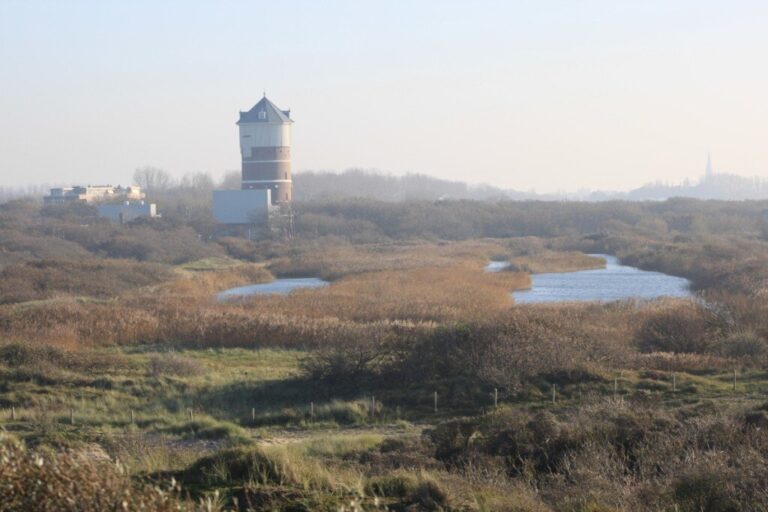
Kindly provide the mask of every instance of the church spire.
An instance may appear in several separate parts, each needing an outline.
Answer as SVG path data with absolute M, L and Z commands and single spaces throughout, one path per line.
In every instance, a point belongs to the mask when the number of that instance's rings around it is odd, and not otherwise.
M 711 157 L 711 153 L 708 153 L 706 169 L 705 173 L 706 177 L 712 177 L 714 173 L 712 165 Z

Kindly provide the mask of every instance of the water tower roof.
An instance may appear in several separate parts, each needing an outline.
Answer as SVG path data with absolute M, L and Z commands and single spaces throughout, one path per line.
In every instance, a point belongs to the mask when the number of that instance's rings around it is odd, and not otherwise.
M 294 122 L 290 118 L 290 110 L 281 110 L 265 96 L 252 108 L 246 112 L 240 112 L 240 117 L 238 123 L 290 123 Z

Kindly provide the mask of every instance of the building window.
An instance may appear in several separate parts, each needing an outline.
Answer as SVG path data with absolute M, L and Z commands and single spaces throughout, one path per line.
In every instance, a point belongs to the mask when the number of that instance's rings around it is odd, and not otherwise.
M 265 110 L 261 110 L 263 111 L 259 111 L 258 116 L 259 120 L 266 120 L 267 115 Z
M 287 180 L 288 178 L 288 174 L 286 173 L 288 172 L 284 173 L 284 179 Z

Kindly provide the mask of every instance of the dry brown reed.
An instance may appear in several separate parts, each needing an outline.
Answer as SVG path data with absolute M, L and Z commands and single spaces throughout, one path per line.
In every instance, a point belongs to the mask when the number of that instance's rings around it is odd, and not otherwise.
M 510 261 L 513 267 L 519 271 L 533 273 L 570 272 L 580 270 L 603 268 L 605 267 L 605 259 L 598 257 L 590 256 L 581 252 L 541 250 L 532 255 L 515 256 Z
M 481 265 L 466 264 L 461 266 L 433 267 L 403 270 L 391 270 L 351 275 L 340 279 L 325 289 L 296 292 L 286 296 L 261 297 L 252 299 L 251 304 L 260 311 L 314 318 L 332 317 L 356 321 L 369 322 L 385 319 L 390 320 L 407 320 L 421 322 L 478 319 L 508 308 L 512 305 L 511 290 L 530 287 L 530 279 L 527 274 L 514 272 L 484 273 Z
M 14 512 L 24 510 L 98 512 L 106 510 L 144 510 L 158 512 L 170 511 L 219 510 L 218 504 L 204 500 L 197 504 L 181 499 L 181 490 L 173 481 L 163 486 L 137 484 L 132 481 L 124 466 L 114 461 L 97 459 L 84 452 L 42 452 L 29 450 L 22 444 L 0 433 L 0 512 Z
M 317 245 L 313 244 L 297 247 L 292 254 L 276 258 L 270 262 L 269 269 L 278 276 L 314 276 L 329 280 L 335 280 L 347 275 L 388 270 L 402 270 L 451 266 L 471 262 L 482 265 L 494 256 L 506 254 L 509 250 L 496 240 L 472 240 L 463 242 L 445 243 L 426 243 L 422 242 L 356 245 Z

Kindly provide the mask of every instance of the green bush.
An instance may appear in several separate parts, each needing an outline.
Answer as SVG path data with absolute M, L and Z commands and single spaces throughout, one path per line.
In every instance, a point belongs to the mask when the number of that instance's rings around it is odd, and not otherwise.
M 761 358 L 765 356 L 768 348 L 765 340 L 756 333 L 752 331 L 745 331 L 731 334 L 724 339 L 721 348 L 723 355 L 736 358 Z
M 730 495 L 724 475 L 704 470 L 692 472 L 679 478 L 674 486 L 674 498 L 678 509 L 682 512 L 738 512 L 744 510 Z
M 225 440 L 237 444 L 245 444 L 250 442 L 250 437 L 246 431 L 237 425 L 228 422 L 215 420 L 208 418 L 203 418 L 195 420 L 181 423 L 167 427 L 162 431 L 172 434 L 179 435 L 186 438 L 217 440 Z
M 385 497 L 392 497 L 402 499 L 415 494 L 419 484 L 418 480 L 415 476 L 408 474 L 397 474 L 387 476 L 375 477 L 371 478 L 366 482 L 365 487 L 366 493 L 374 496 Z
M 183 473 L 182 478 L 183 482 L 192 485 L 217 486 L 224 485 L 229 486 L 247 483 L 284 485 L 292 483 L 296 480 L 291 471 L 284 463 L 273 458 L 258 448 L 233 448 L 220 451 L 212 455 L 201 458 L 186 469 Z
M 431 511 L 442 511 L 450 509 L 450 498 L 447 490 L 443 487 L 436 480 L 426 477 L 422 477 L 415 489 L 410 494 L 408 498 L 409 502 L 417 506 L 418 510 Z

